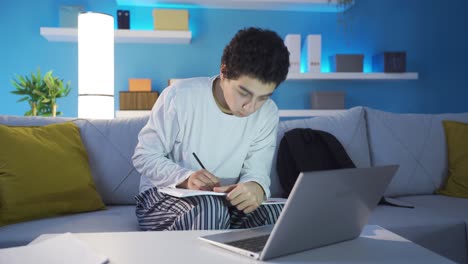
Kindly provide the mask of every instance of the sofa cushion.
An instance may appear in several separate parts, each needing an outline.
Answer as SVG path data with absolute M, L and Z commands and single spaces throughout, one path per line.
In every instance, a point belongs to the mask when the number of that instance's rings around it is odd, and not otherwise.
M 80 131 L 83 143 L 87 149 L 91 171 L 98 191 L 106 204 L 135 204 L 134 197 L 138 192 L 140 175 L 133 166 L 131 158 L 138 140 L 138 133 L 148 120 L 148 116 L 135 118 L 121 118 L 109 120 L 104 120 L 61 118 L 6 116 L 0 116 L 0 124 L 15 126 L 40 126 L 53 123 L 59 123 L 69 121 L 73 121 L 80 127 Z
M 27 244 L 42 234 L 60 233 L 69 232 L 75 233 L 92 232 L 124 232 L 139 231 L 138 223 L 135 214 L 135 206 L 108 206 L 107 210 L 56 217 L 26 222 L 5 226 L 0 228 L 0 248 L 24 245 Z
M 468 199 L 457 198 L 440 195 L 423 195 L 421 196 L 406 196 L 397 198 L 415 206 L 414 209 L 403 208 L 390 206 L 378 206 L 372 213 L 369 220 L 369 224 L 374 224 L 379 225 L 408 239 L 426 248 L 450 259 L 458 263 L 467 263 L 467 237 L 466 224 L 468 224 L 468 212 L 466 209 L 468 205 Z
M 95 187 L 88 163 L 88 157 L 85 148 L 82 143 L 78 127 L 73 122 L 66 122 L 61 124 L 51 124 L 43 126 L 24 127 L 0 125 L 0 226 L 35 219 L 65 214 L 98 210 L 105 207 Z
M 277 151 L 281 140 L 285 132 L 295 128 L 311 128 L 311 129 L 324 131 L 334 135 L 343 146 L 349 156 L 357 167 L 370 167 L 370 160 L 364 113 L 364 109 L 361 107 L 355 107 L 340 113 L 328 116 L 321 116 L 294 120 L 280 121 L 278 128 L 277 141 L 277 146 L 272 165 L 271 176 L 271 184 L 270 189 L 272 197 L 280 197 L 283 193 L 279 180 L 276 167 Z
M 448 154 L 448 176 L 443 187 L 437 191 L 437 193 L 457 197 L 468 198 L 468 124 L 451 121 L 443 121 L 443 125 L 445 130 Z
M 447 157 L 446 142 L 444 132 L 442 125 L 442 120 L 450 120 L 462 122 L 468 122 L 468 113 L 450 114 L 402 114 L 386 112 L 369 108 L 366 108 L 366 112 L 371 160 L 373 166 L 395 164 L 399 164 L 400 167 L 386 191 L 384 195 L 389 196 L 411 195 L 424 194 L 431 194 L 442 185 L 447 174 Z
M 468 199 L 464 198 L 460 198 L 447 196 L 443 195 L 419 195 L 417 196 L 410 196 L 398 197 L 397 199 L 403 200 L 413 205 L 421 211 L 423 210 L 429 213 L 433 214 L 433 219 L 437 215 L 444 218 L 449 218 L 459 219 L 463 221 L 468 225 L 468 210 L 465 209 L 468 208 Z
M 106 204 L 135 204 L 134 196 L 138 194 L 139 189 L 140 175 L 133 166 L 132 158 L 138 139 L 138 134 L 147 121 L 149 117 L 143 117 L 139 118 L 121 118 L 110 120 L 77 120 L 75 121 L 80 128 L 84 144 L 87 149 L 88 153 L 91 170 L 95 178 L 96 185 Z

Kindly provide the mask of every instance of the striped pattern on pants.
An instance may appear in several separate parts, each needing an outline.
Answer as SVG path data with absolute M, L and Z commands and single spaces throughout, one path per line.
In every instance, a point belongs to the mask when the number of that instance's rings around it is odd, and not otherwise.
M 276 204 L 262 205 L 252 212 L 248 214 L 238 210 L 227 201 L 225 197 L 204 195 L 181 198 L 173 197 L 163 193 L 159 193 L 155 187 L 138 194 L 135 198 L 137 202 L 136 210 L 136 214 L 141 230 L 149 231 L 178 230 L 206 230 L 229 229 L 248 228 L 271 224 L 276 222 L 283 208 L 283 204 Z

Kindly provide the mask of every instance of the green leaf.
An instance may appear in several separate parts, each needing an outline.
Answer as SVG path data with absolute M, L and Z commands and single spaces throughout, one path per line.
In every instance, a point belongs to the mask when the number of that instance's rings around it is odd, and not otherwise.
M 22 97 L 21 99 L 17 100 L 17 102 L 21 102 L 25 101 L 29 99 L 29 97 L 25 96 L 27 97 Z
M 10 93 L 19 95 L 23 95 L 27 94 L 25 91 L 21 90 L 17 90 L 15 91 L 11 91 Z
M 25 89 L 18 84 L 17 83 L 13 83 L 13 85 L 15 88 L 16 89 L 20 91 L 23 91 Z
M 31 93 L 41 96 L 45 96 L 47 95 L 43 92 L 38 90 L 33 90 L 33 92 Z

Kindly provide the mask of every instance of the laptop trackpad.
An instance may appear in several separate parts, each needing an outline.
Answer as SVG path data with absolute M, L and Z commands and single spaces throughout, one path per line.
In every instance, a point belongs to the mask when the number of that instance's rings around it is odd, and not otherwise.
M 225 243 L 244 239 L 254 237 L 262 236 L 270 234 L 272 230 L 274 225 L 265 225 L 267 226 L 262 226 L 254 228 L 239 230 L 230 231 L 212 235 L 203 236 L 203 238 L 217 242 L 221 243 Z

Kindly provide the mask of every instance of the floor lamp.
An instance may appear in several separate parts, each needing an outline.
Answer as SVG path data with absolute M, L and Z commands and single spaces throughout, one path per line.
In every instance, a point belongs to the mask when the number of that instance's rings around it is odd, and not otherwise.
M 82 118 L 105 119 L 114 119 L 114 19 L 111 15 L 100 13 L 87 12 L 79 14 L 78 19 L 78 117 Z

